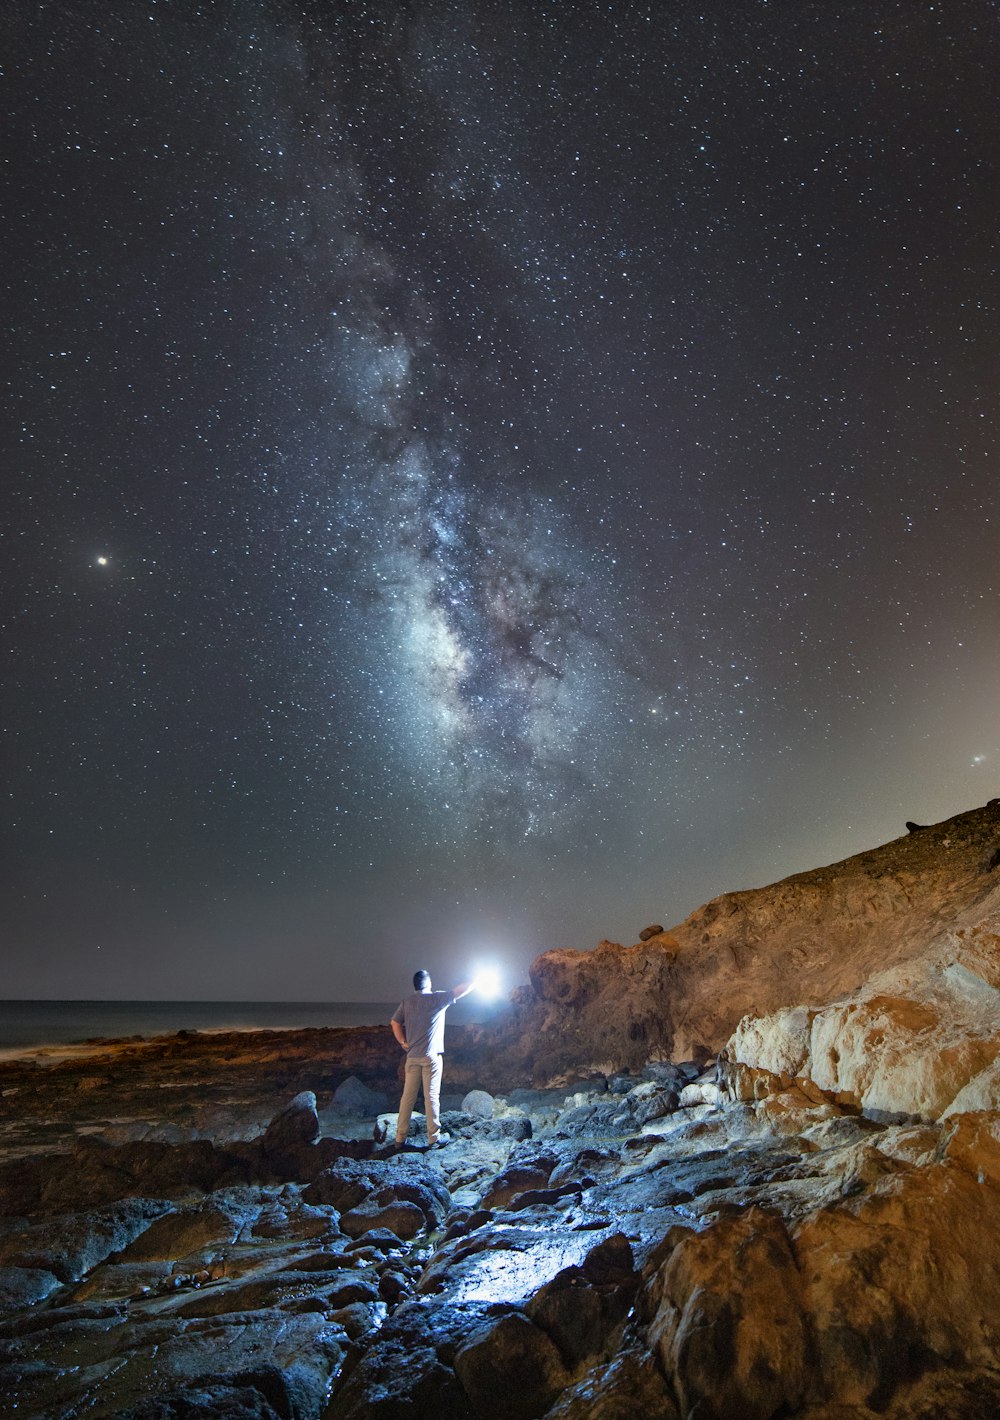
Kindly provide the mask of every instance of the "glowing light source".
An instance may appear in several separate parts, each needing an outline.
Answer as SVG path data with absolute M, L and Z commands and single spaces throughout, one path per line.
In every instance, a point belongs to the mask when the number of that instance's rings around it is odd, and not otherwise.
M 476 970 L 473 979 L 473 989 L 485 1000 L 494 1000 L 501 994 L 502 984 L 500 974 L 496 967 L 483 967 Z

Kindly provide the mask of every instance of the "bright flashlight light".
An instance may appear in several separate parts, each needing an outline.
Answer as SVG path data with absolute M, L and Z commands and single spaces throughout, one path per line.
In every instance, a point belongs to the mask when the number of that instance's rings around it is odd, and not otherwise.
M 473 988 L 484 1000 L 491 1000 L 496 998 L 500 995 L 502 988 L 500 974 L 496 968 L 491 967 L 477 969 L 473 979 Z

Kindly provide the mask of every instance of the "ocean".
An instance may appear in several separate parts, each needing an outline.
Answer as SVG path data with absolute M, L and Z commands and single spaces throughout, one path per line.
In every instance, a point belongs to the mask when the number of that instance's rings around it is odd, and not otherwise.
M 44 1047 L 76 1045 L 95 1038 L 150 1037 L 185 1030 L 209 1031 L 386 1025 L 399 1002 L 274 1002 L 0 1000 L 0 1057 L 28 1053 Z M 461 1001 L 451 1008 L 448 1020 L 457 1025 L 490 1018 L 498 1008 L 473 1001 Z

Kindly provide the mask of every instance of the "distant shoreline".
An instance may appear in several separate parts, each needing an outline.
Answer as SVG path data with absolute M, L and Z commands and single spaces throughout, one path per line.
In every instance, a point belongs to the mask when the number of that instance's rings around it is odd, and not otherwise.
M 308 1029 L 344 1029 L 386 1027 L 398 1002 L 170 1001 L 106 1001 L 4 1000 L 0 1002 L 0 1062 L 33 1057 L 43 1063 L 90 1054 L 129 1042 L 137 1043 L 172 1037 L 183 1031 L 202 1036 L 286 1032 Z M 456 1025 L 491 1019 L 499 1008 L 458 1002 L 451 1017 Z
M 380 1029 L 380 1022 L 366 1025 L 268 1026 L 227 1026 L 192 1028 L 188 1027 L 145 1035 L 139 1033 L 122 1036 L 96 1036 L 81 1041 L 53 1042 L 0 1048 L 0 1065 L 8 1061 L 35 1059 L 41 1064 L 58 1062 L 71 1059 L 84 1059 L 90 1055 L 99 1055 L 123 1046 L 144 1046 L 172 1040 L 178 1037 L 208 1037 L 237 1034 L 250 1036 L 292 1033 L 307 1030 L 342 1031 Z

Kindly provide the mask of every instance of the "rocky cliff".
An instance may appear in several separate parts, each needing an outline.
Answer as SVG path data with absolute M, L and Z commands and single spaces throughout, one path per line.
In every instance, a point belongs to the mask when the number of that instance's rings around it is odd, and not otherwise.
M 594 951 L 550 950 L 532 964 L 530 989 L 516 993 L 514 1018 L 504 1045 L 504 1069 L 511 1074 L 522 1071 L 540 1084 L 583 1072 L 636 1068 L 648 1060 L 714 1057 L 745 1017 L 761 1018 L 794 1006 L 815 1012 L 871 986 L 875 995 L 921 1002 L 936 1016 L 943 1012 L 960 1035 L 995 1009 L 993 991 L 1000 983 L 996 955 L 1000 893 L 1000 799 L 824 868 L 796 875 L 766 887 L 719 896 L 677 926 L 630 947 L 603 941 Z M 823 1080 L 830 1088 L 858 1090 L 858 1080 L 831 1067 L 836 1013 L 825 1013 L 815 1049 L 824 1052 Z M 988 1045 L 955 1062 L 946 1090 L 962 1088 L 988 1061 Z M 798 1038 L 783 1068 L 804 1074 L 821 1067 Z M 932 1017 L 913 1009 L 894 1008 L 900 1030 L 925 1031 Z M 743 1029 L 736 1044 L 747 1063 L 766 1064 L 753 1030 Z M 929 1113 L 950 1103 L 939 1092 L 925 1101 Z M 787 1029 L 800 1018 L 784 1017 Z M 877 1024 L 869 1045 L 876 1050 Z

